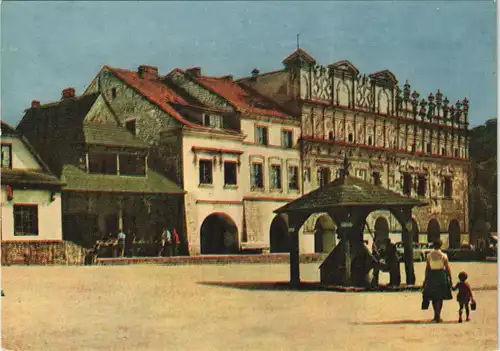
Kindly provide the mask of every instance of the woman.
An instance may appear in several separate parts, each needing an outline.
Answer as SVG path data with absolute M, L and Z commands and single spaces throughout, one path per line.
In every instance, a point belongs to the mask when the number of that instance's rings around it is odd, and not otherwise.
M 433 244 L 433 250 L 427 256 L 423 295 L 423 300 L 432 301 L 432 305 L 434 310 L 434 321 L 438 323 L 442 322 L 441 315 L 441 311 L 444 300 L 451 300 L 452 296 L 451 287 L 453 286 L 452 277 L 447 255 L 440 250 L 442 246 L 442 241 L 439 240 Z

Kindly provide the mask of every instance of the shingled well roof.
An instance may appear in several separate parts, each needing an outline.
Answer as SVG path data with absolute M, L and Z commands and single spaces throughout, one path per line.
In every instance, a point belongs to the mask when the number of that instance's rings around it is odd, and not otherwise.
M 383 207 L 388 207 L 423 206 L 427 204 L 412 198 L 403 196 L 397 193 L 380 186 L 378 186 L 357 178 L 349 176 L 342 178 L 338 178 L 332 182 L 305 195 L 297 199 L 274 211 L 276 213 L 282 213 L 317 210 L 326 210 L 330 208 L 350 206 Z

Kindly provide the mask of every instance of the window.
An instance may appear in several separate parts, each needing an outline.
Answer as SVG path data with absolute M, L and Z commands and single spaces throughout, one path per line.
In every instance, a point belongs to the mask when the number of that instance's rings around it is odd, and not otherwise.
M 324 186 L 330 182 L 330 169 L 326 167 L 323 167 L 318 170 L 318 184 L 320 187 Z
M 225 161 L 224 164 L 224 184 L 227 185 L 237 185 L 237 163 L 232 161 Z
M 268 145 L 268 131 L 266 127 L 256 127 L 256 143 L 260 145 Z
M 264 188 L 263 177 L 263 165 L 260 163 L 252 163 L 251 182 L 252 187 L 261 189 Z
M 117 90 L 116 88 L 112 88 L 111 92 L 112 98 L 113 99 L 115 99 L 117 96 Z
M 427 143 L 427 153 L 429 153 L 429 155 L 432 151 L 431 143 Z
M 457 158 L 458 158 L 459 155 L 458 150 L 456 147 L 454 150 L 454 157 Z
M 14 221 L 14 235 L 18 236 L 27 235 L 38 235 L 38 209 L 37 205 L 13 205 Z
M 2 144 L 1 147 L 1 167 L 4 168 L 12 168 L 12 150 L 11 145 Z
M 136 135 L 136 120 L 129 120 L 131 121 L 127 121 L 125 124 L 126 129 L 130 131 L 133 135 Z
M 380 172 L 375 171 L 374 173 L 373 171 L 373 179 L 374 185 L 379 186 L 381 186 L 382 185 L 381 180 Z
M 214 128 L 223 128 L 223 120 L 222 116 L 216 115 L 204 114 L 203 117 L 203 124 L 206 126 Z
M 414 142 L 411 146 L 411 152 L 415 152 L 416 150 L 416 145 Z
M 443 188 L 443 194 L 445 198 L 451 198 L 452 196 L 452 178 L 450 177 L 444 177 Z
M 291 190 L 297 190 L 299 189 L 298 178 L 298 167 L 296 166 L 290 166 L 288 169 L 288 189 Z
M 279 165 L 271 165 L 271 173 L 270 177 L 271 181 L 271 188 L 274 189 L 281 189 L 282 187 L 281 174 L 281 166 Z
M 88 156 L 89 158 L 89 173 L 108 174 L 117 174 L 117 155 L 113 153 L 109 153 L 101 152 L 103 153 L 95 152 L 89 152 Z
M 444 156 L 446 156 L 446 149 L 443 147 L 441 150 L 441 154 Z
M 373 142 L 372 136 L 369 136 L 368 139 L 368 145 L 371 146 Z
M 311 171 L 310 167 L 306 167 L 304 172 L 305 174 L 304 173 L 305 179 L 308 182 L 312 181 L 311 180 Z
M 334 140 L 333 132 L 331 130 L 328 134 L 328 139 L 330 140 Z
M 348 138 L 348 142 L 352 143 L 353 141 L 353 134 L 351 133 L 349 133 Z
M 213 165 L 212 160 L 200 160 L 199 163 L 199 180 L 200 184 L 213 184 L 212 165 Z
M 412 177 L 409 173 L 405 173 L 403 176 L 403 194 L 409 196 L 411 195 L 412 183 Z
M 284 148 L 291 148 L 293 147 L 292 132 L 293 131 L 283 130 L 281 132 L 281 146 Z
M 427 180 L 425 176 L 421 175 L 419 177 L 418 175 L 418 180 L 417 195 L 420 196 L 425 196 L 427 191 Z
M 119 154 L 119 169 L 120 175 L 143 176 L 145 175 L 146 166 L 145 165 L 146 161 L 145 160 L 145 156 L 141 155 L 129 154 Z

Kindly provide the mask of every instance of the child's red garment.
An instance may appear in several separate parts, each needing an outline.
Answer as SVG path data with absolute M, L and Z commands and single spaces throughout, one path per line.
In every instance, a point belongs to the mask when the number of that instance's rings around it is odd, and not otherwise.
M 455 287 L 455 289 L 458 289 L 457 301 L 462 304 L 468 304 L 472 297 L 472 292 L 469 283 L 465 282 L 458 282 Z

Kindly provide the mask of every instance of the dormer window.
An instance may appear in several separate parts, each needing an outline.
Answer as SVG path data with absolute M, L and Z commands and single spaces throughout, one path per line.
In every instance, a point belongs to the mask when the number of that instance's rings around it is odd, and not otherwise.
M 136 135 L 136 120 L 130 120 L 125 123 L 125 125 L 126 129 L 130 131 L 133 135 Z
M 215 128 L 223 128 L 223 120 L 222 116 L 217 115 L 203 114 L 203 125 L 208 127 Z
M 1 147 L 1 167 L 4 168 L 12 168 L 12 149 L 10 144 L 2 144 Z
M 117 90 L 116 88 L 112 88 L 111 91 L 112 99 L 114 100 L 117 96 Z

